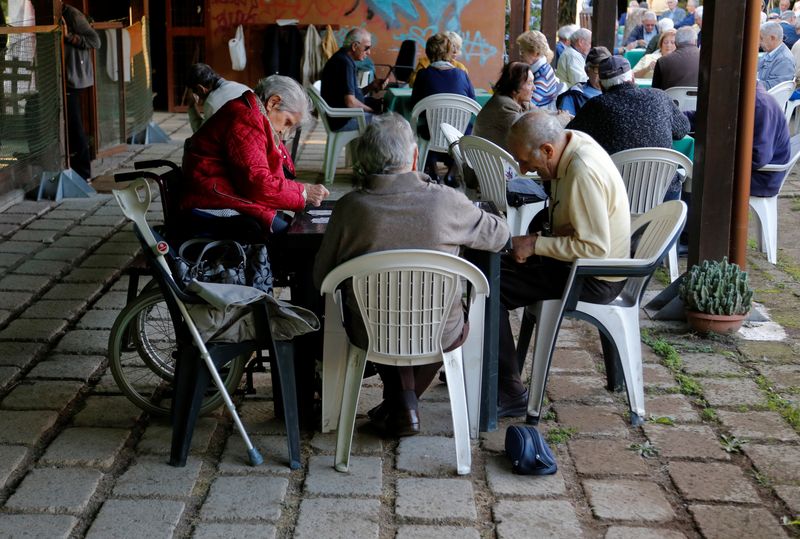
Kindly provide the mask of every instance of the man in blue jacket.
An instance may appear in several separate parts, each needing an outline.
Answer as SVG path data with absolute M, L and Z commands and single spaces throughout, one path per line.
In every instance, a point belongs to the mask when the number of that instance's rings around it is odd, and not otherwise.
M 779 23 L 770 21 L 761 25 L 760 34 L 760 44 L 765 53 L 759 60 L 757 75 L 759 80 L 763 82 L 767 90 L 782 82 L 792 80 L 795 75 L 795 61 L 793 55 L 783 42 L 783 29 Z
M 764 197 L 771 197 L 777 195 L 783 183 L 786 172 L 764 172 L 757 170 L 768 164 L 786 164 L 790 158 L 791 148 L 788 127 L 783 111 L 775 99 L 767 93 L 762 83 L 758 82 L 757 86 L 755 108 L 751 185 L 750 192 L 751 196 Z

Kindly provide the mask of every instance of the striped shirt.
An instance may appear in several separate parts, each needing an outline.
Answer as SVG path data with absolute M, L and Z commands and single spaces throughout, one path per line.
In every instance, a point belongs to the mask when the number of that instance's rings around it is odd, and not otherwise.
M 538 107 L 547 107 L 554 101 L 557 95 L 559 87 L 559 83 L 551 66 L 547 63 L 546 58 L 541 57 L 530 66 L 534 76 L 534 85 L 531 102 Z

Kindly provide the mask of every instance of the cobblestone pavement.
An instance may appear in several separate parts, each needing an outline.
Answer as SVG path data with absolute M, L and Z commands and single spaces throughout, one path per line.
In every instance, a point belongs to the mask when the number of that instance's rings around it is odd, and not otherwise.
M 583 323 L 567 322 L 560 336 L 548 389 L 550 409 L 541 425 L 555 451 L 560 471 L 549 477 L 514 476 L 502 452 L 506 421 L 473 443 L 472 475 L 457 477 L 447 392 L 437 381 L 421 403 L 422 435 L 400 440 L 381 440 L 363 429 L 356 433 L 350 474 L 332 470 L 333 435 L 308 432 L 302 434 L 303 467 L 293 472 L 288 467 L 282 423 L 274 419 L 268 375 L 255 375 L 256 395 L 236 395 L 241 415 L 267 462 L 256 469 L 247 465 L 244 448 L 227 414 L 220 412 L 199 420 L 188 465 L 177 469 L 166 464 L 171 429 L 164 420 L 144 414 L 122 397 L 107 368 L 106 351 L 109 329 L 124 303 L 127 277 L 122 274 L 139 247 L 111 196 L 103 194 L 90 199 L 69 199 L 60 203 L 23 201 L 0 213 L 0 537 L 380 537 L 425 538 L 470 537 L 707 538 L 799 536 L 796 520 L 800 514 L 800 373 L 797 308 L 800 291 L 798 213 L 793 198 L 781 199 L 781 255 L 777 268 L 751 252 L 758 299 L 772 309 L 788 336 L 781 342 L 763 342 L 740 339 L 698 339 L 683 326 L 648 323 L 644 349 L 647 423 L 635 428 L 626 423 L 626 397 L 606 391 L 596 331 Z M 174 137 L 172 143 L 130 147 L 128 152 L 94 164 L 96 173 L 128 167 L 133 160 L 167 157 L 179 161 L 187 124 L 181 116 L 157 114 L 161 126 Z M 312 179 L 320 167 L 323 144 L 317 132 L 301 151 L 299 166 Z M 379 401 L 380 390 L 371 379 L 364 382 L 360 414 Z M 787 195 L 799 190 L 795 176 L 787 184 Z

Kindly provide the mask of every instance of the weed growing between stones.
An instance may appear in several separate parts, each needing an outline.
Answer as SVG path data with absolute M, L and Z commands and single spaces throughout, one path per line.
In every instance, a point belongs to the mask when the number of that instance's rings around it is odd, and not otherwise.
M 657 457 L 660 453 L 660 449 L 649 442 L 651 441 L 646 441 L 642 443 L 634 443 L 629 446 L 629 450 L 635 451 L 644 458 L 653 458 Z
M 720 437 L 721 443 L 722 448 L 729 454 L 734 453 L 741 453 L 742 451 L 743 444 L 748 443 L 748 440 L 739 438 L 735 436 L 722 434 Z
M 561 445 L 569 440 L 578 432 L 576 428 L 570 427 L 554 427 L 556 428 L 549 429 L 546 435 L 546 440 L 550 443 L 556 445 Z
M 663 425 L 674 426 L 675 422 L 673 417 L 669 416 L 660 416 L 650 415 L 647 421 L 654 424 Z
M 719 418 L 716 409 L 709 407 L 705 407 L 701 412 L 701 417 L 704 421 L 719 422 Z
M 752 470 L 751 474 L 755 480 L 761 487 L 768 488 L 772 488 L 772 480 L 766 475 L 762 473 L 755 470 Z
M 778 394 L 774 390 L 764 376 L 759 375 L 755 377 L 755 381 L 759 388 L 764 391 L 767 397 L 767 405 L 768 409 L 778 412 L 796 431 L 800 433 L 800 408 Z

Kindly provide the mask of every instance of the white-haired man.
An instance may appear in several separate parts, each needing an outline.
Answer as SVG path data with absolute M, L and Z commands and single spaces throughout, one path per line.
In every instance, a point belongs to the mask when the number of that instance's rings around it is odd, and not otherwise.
M 508 311 L 543 300 L 561 297 L 570 269 L 571 262 L 578 258 L 628 258 L 630 249 L 630 211 L 626 191 L 620 175 L 607 153 L 589 136 L 578 131 L 564 130 L 555 117 L 543 111 L 532 111 L 521 117 L 511 128 L 508 139 L 510 152 L 518 162 L 522 172 L 535 171 L 542 180 L 552 182 L 549 215 L 549 232 L 529 234 L 512 238 L 513 254 L 501 260 L 501 298 L 498 409 L 498 417 L 525 416 L 527 408 L 527 392 L 520 375 Z M 597 277 L 585 282 L 579 299 L 596 303 L 607 303 L 615 299 L 624 286 L 624 279 Z
M 509 242 L 510 232 L 503 218 L 481 211 L 462 192 L 433 182 L 425 175 L 417 171 L 418 152 L 415 136 L 407 120 L 394 113 L 376 116 L 357 142 L 354 153 L 354 170 L 359 183 L 357 188 L 344 196 L 337 202 L 315 261 L 313 276 L 318 288 L 329 271 L 347 260 L 375 251 L 415 248 L 458 254 L 462 246 L 497 252 Z M 438 370 L 440 364 L 411 367 L 376 366 L 384 385 L 383 402 L 369 413 L 370 419 L 389 436 L 407 436 L 419 433 L 418 397 L 425 391 Z M 451 308 L 442 337 L 442 345 L 445 351 L 459 347 L 467 335 L 459 293 Z M 356 301 L 349 287 L 345 285 L 347 333 L 357 347 L 367 348 L 368 340 Z
M 651 39 L 646 48 L 645 54 L 650 54 L 659 48 L 659 39 L 662 34 L 666 31 L 674 29 L 674 22 L 672 19 L 664 18 L 657 22 L 658 34 Z
M 676 23 L 682 21 L 686 16 L 686 11 L 678 6 L 677 0 L 667 0 L 667 10 L 661 14 L 661 20 L 669 19 Z
M 783 30 L 783 42 L 787 47 L 791 49 L 798 39 L 798 35 L 795 28 L 797 17 L 793 11 L 786 11 L 780 14 L 780 23 Z
M 761 25 L 760 34 L 760 44 L 765 53 L 758 61 L 757 79 L 764 83 L 764 87 L 768 90 L 776 85 L 793 79 L 795 75 L 795 61 L 791 52 L 783 42 L 783 30 L 780 23 L 769 21 Z
M 591 47 L 592 34 L 590 30 L 584 28 L 580 28 L 571 35 L 570 40 L 571 46 L 565 48 L 564 51 L 559 59 L 556 71 L 556 76 L 570 87 L 585 81 L 589 78 L 584 70 L 586 57 Z
M 634 48 L 645 48 L 653 38 L 658 36 L 659 32 L 657 24 L 657 15 L 652 11 L 647 11 L 642 18 L 642 24 L 635 27 L 628 37 L 626 44 L 626 48 L 630 50 Z
M 565 49 L 570 46 L 570 38 L 574 32 L 580 28 L 577 24 L 571 24 L 570 25 L 566 25 L 559 28 L 557 34 L 558 41 L 557 41 L 554 53 L 553 65 L 557 66 L 561 55 Z

